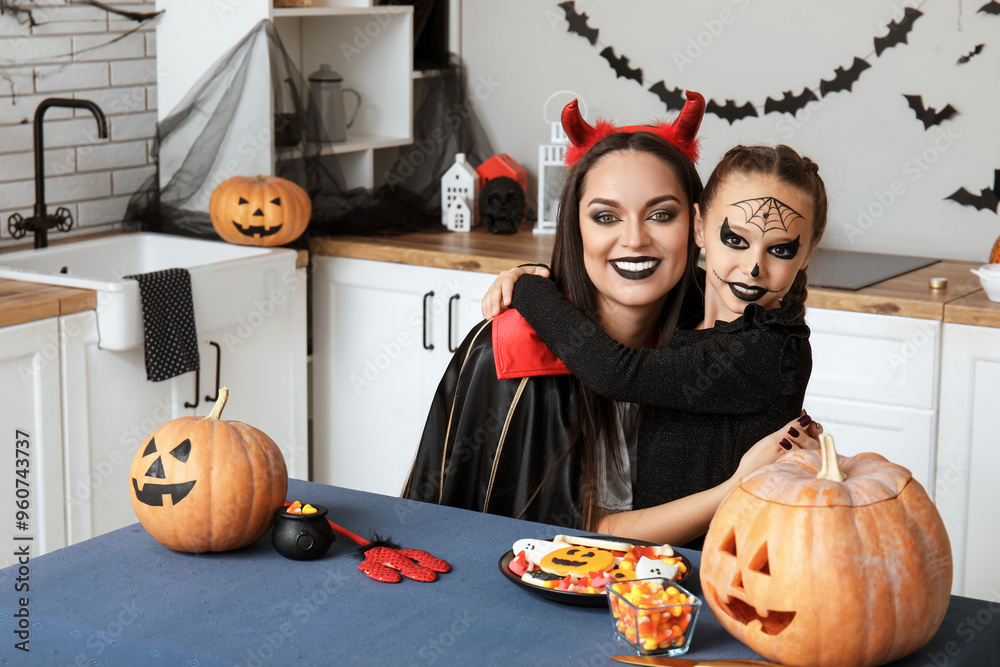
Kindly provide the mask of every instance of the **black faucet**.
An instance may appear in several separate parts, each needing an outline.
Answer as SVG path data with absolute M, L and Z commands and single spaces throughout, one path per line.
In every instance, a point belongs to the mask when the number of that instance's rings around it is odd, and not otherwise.
M 53 215 L 48 214 L 45 199 L 44 181 L 45 177 L 44 166 L 43 117 L 49 107 L 80 108 L 90 110 L 96 118 L 98 126 L 98 138 L 108 138 L 107 121 L 102 110 L 93 101 L 62 98 L 47 98 L 40 103 L 35 112 L 34 119 L 34 146 L 36 203 L 34 209 L 34 216 L 25 219 L 18 213 L 12 214 L 8 220 L 8 230 L 13 238 L 18 239 L 26 235 L 28 231 L 34 232 L 34 248 L 43 248 L 48 245 L 47 238 L 49 229 L 56 228 L 60 231 L 69 231 L 73 224 L 72 215 L 66 207 L 59 207 Z

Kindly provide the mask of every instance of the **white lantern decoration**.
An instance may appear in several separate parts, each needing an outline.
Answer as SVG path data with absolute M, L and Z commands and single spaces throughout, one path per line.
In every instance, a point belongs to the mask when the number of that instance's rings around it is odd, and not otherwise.
M 573 99 L 578 99 L 582 108 L 582 113 L 586 116 L 586 102 L 578 95 L 567 89 L 551 94 L 543 106 L 543 118 L 550 124 L 550 144 L 539 144 L 537 211 L 537 220 L 533 232 L 538 233 L 554 233 L 557 226 L 559 203 L 568 170 L 565 166 L 564 159 L 569 142 L 562 127 L 561 117 L 554 121 L 549 119 L 547 113 L 549 104 L 557 95 L 568 94 Z
M 466 160 L 464 153 L 458 153 L 453 164 L 441 178 L 442 223 L 451 231 L 469 232 L 478 223 L 477 202 L 480 186 L 480 176 Z

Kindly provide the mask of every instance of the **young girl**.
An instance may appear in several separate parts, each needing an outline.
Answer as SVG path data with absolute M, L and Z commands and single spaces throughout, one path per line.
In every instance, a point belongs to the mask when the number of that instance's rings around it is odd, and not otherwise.
M 566 301 L 552 282 L 537 275 L 525 275 L 515 282 L 511 303 L 582 383 L 604 397 L 646 405 L 638 441 L 633 511 L 609 516 L 604 528 L 611 533 L 653 538 L 666 515 L 649 509 L 723 485 L 737 468 L 748 446 L 799 415 L 812 364 L 805 321 L 806 267 L 826 225 L 827 196 L 815 163 L 783 145 L 775 148 L 738 146 L 728 152 L 708 180 L 695 211 L 694 232 L 697 245 L 705 249 L 704 311 L 678 327 L 667 349 L 631 349 L 609 338 L 598 328 L 588 327 L 583 315 Z M 512 279 L 527 269 L 516 269 L 501 276 L 484 299 L 484 311 L 496 311 Z M 787 450 L 810 422 L 804 415 L 798 425 L 789 426 L 783 445 Z M 609 226 L 621 222 L 611 213 L 603 218 Z

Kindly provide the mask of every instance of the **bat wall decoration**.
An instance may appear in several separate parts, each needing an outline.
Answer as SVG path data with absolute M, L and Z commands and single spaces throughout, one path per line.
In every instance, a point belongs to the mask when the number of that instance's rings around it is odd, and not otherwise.
M 681 110 L 685 101 L 684 92 L 681 88 L 667 89 L 663 80 L 661 80 L 651 86 L 648 90 L 656 95 L 666 106 L 668 110 Z
M 994 171 L 994 183 L 992 188 L 989 187 L 981 189 L 979 195 L 974 195 L 962 187 L 954 193 L 945 198 L 947 200 L 952 200 L 964 206 L 970 206 L 974 207 L 978 210 L 991 210 L 996 214 L 1000 205 L 1000 168 Z
M 1000 2 L 997 2 L 997 0 L 992 0 L 978 9 L 977 13 L 982 13 L 996 15 L 1000 15 Z
M 793 95 L 791 91 L 784 91 L 783 98 L 778 100 L 768 97 L 765 103 L 764 112 L 769 113 L 775 112 L 788 113 L 794 115 L 811 101 L 816 101 L 819 99 L 812 90 L 808 88 L 804 88 L 803 92 L 797 96 Z
M 574 0 L 568 0 L 557 5 L 563 9 L 569 24 L 568 32 L 574 33 L 587 39 L 592 45 L 596 45 L 599 31 L 600 30 L 589 27 L 587 23 L 589 18 L 585 12 L 579 14 L 575 8 L 575 4 Z
M 712 113 L 726 120 L 731 124 L 738 120 L 748 117 L 759 117 L 758 112 L 751 102 L 747 102 L 739 106 L 731 99 L 727 99 L 725 105 L 719 105 L 713 98 L 706 103 L 706 113 Z
M 956 64 L 960 65 L 968 62 L 975 56 L 979 54 L 984 50 L 985 44 L 978 44 L 975 48 L 966 55 L 961 56 L 958 60 Z
M 820 89 L 820 94 L 825 97 L 827 94 L 844 90 L 851 91 L 854 83 L 859 79 L 861 73 L 872 66 L 862 58 L 855 57 L 850 69 L 846 70 L 842 67 L 835 68 L 835 77 L 831 81 L 821 80 Z
M 958 112 L 950 103 L 939 112 L 933 107 L 925 107 L 921 95 L 904 95 L 911 109 L 915 112 L 917 119 L 923 122 L 925 129 L 927 129 L 953 117 Z
M 616 56 L 612 47 L 609 46 L 601 51 L 600 55 L 606 59 L 615 71 L 618 77 L 635 80 L 641 85 L 643 84 L 643 76 L 641 68 L 633 68 L 629 67 L 629 59 L 625 56 Z
M 907 36 L 912 29 L 915 20 L 924 14 L 920 11 L 911 7 L 906 7 L 903 18 L 899 21 L 892 21 L 888 26 L 889 33 L 886 36 L 874 38 L 874 45 L 877 57 L 879 56 L 887 49 L 902 43 L 907 43 Z

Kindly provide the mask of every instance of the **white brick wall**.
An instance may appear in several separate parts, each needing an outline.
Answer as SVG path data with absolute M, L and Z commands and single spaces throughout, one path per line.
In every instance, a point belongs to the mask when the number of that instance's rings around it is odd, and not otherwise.
M 149 21 L 136 32 L 125 35 L 140 24 L 89 5 L 73 4 L 68 0 L 36 0 L 15 5 L 32 9 L 33 27 L 25 14 L 0 13 L 0 244 L 32 244 L 32 235 L 13 242 L 7 229 L 8 218 L 15 211 L 26 217 L 32 215 L 35 199 L 33 139 L 34 108 L 46 97 L 64 97 L 91 100 L 100 106 L 108 119 L 110 139 L 97 139 L 97 122 L 88 111 L 51 108 L 46 112 L 44 128 L 46 185 L 46 201 L 50 214 L 63 205 L 74 215 L 74 233 L 110 228 L 120 224 L 128 199 L 155 170 L 150 151 L 156 131 L 156 100 L 155 21 Z M 155 12 L 155 0 L 117 0 L 110 5 L 129 11 Z

